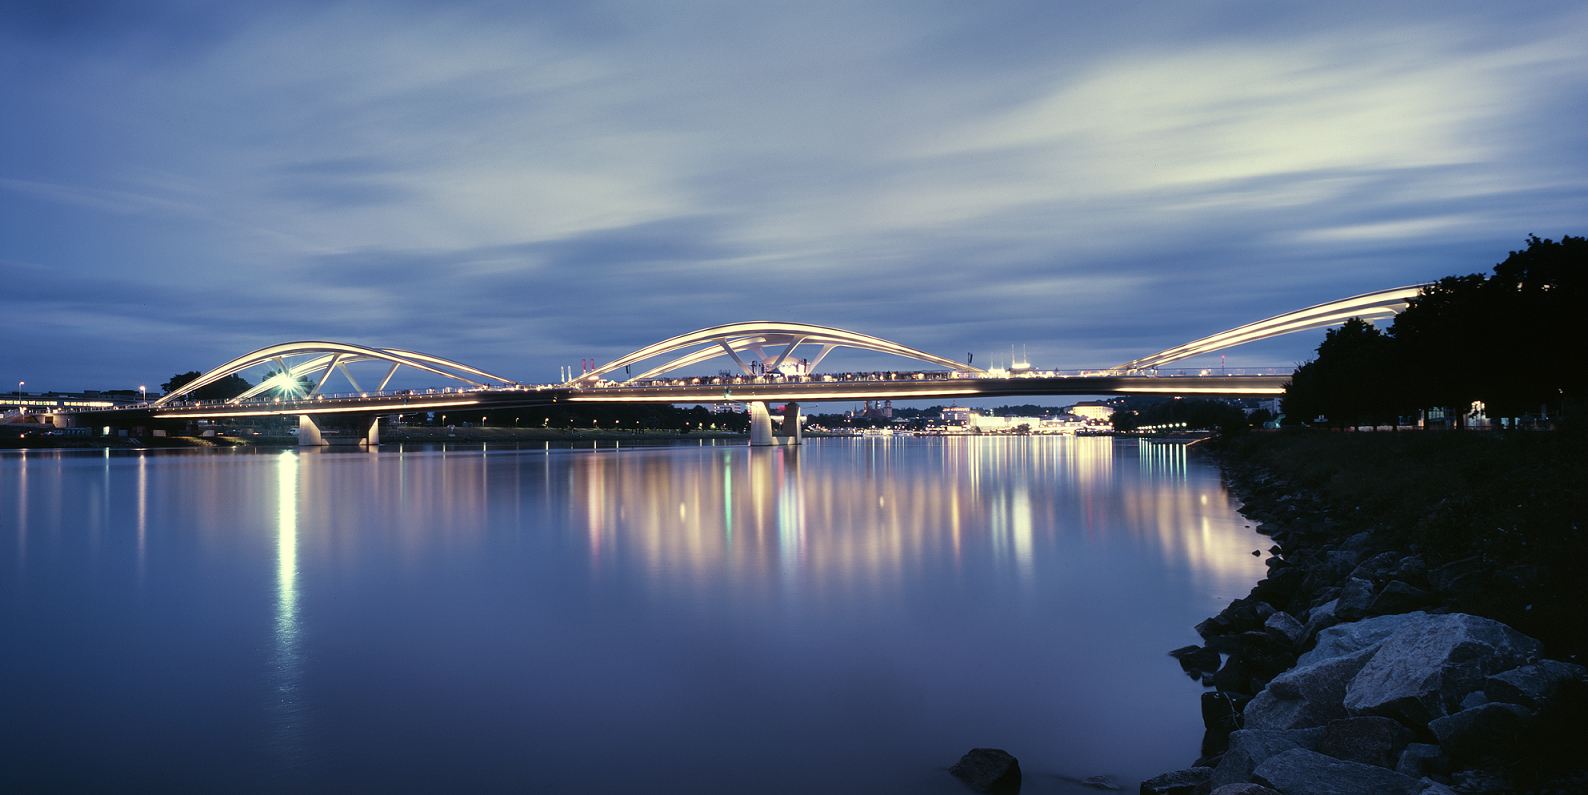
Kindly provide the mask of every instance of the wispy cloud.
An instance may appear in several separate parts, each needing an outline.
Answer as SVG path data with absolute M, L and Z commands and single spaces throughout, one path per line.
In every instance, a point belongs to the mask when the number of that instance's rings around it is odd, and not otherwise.
M 759 316 L 846 326 L 954 355 L 1026 342 L 1040 365 L 1102 365 L 1328 298 L 1484 268 L 1528 234 L 1582 233 L 1588 160 L 1581 132 L 1588 75 L 1588 17 L 1572 4 L 1538 4 L 1521 23 L 1486 7 L 1249 9 L 1215 2 L 1177 11 L 1028 5 L 992 10 L 882 3 L 778 8 L 720 3 L 548 6 L 350 3 L 208 10 L 180 5 L 85 26 L 0 20 L 0 92 L 31 124 L 0 132 L 0 257 L 49 267 L 76 297 L 11 300 L 0 329 L 37 347 L 147 321 L 185 337 L 194 368 L 282 338 L 327 337 L 421 349 L 507 372 L 551 372 L 568 358 L 612 356 L 696 327 Z M 131 370 L 102 359 L 71 367 Z

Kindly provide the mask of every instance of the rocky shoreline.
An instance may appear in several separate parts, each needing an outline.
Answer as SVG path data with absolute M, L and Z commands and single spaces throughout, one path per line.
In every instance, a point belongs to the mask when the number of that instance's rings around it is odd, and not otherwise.
M 1490 617 L 1462 611 L 1484 604 L 1486 590 L 1526 586 L 1528 572 L 1494 570 L 1477 556 L 1430 567 L 1424 551 L 1391 528 L 1362 528 L 1359 521 L 1346 522 L 1317 496 L 1251 463 L 1221 459 L 1226 480 L 1259 532 L 1273 539 L 1268 575 L 1249 594 L 1195 628 L 1205 643 L 1170 651 L 1186 672 L 1204 683 L 1202 755 L 1192 766 L 1142 782 L 1143 795 L 1306 795 L 1486 793 L 1514 792 L 1563 793 L 1588 791 L 1588 776 L 1582 772 L 1581 702 L 1588 691 L 1588 668 L 1548 658 L 1543 644 Z

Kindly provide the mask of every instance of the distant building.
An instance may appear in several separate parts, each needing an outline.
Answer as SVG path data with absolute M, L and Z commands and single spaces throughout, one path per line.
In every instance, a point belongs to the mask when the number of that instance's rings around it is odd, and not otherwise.
M 1068 412 L 1083 418 L 1090 423 L 1101 424 L 1109 421 L 1116 409 L 1110 404 L 1100 401 L 1084 401 L 1073 405 Z
M 77 393 L 50 392 L 38 393 L 18 392 L 0 393 L 0 423 L 18 423 L 39 422 L 45 424 L 54 424 L 54 415 L 60 411 L 70 411 L 133 404 L 140 401 L 140 393 L 135 390 L 119 390 L 110 392 L 88 391 Z
M 893 411 L 890 400 L 866 400 L 863 409 L 857 413 L 850 413 L 852 417 L 856 418 L 876 420 L 892 420 Z
M 950 406 L 942 409 L 941 414 L 942 420 L 945 425 L 964 427 L 969 425 L 970 420 L 974 413 L 969 407 Z

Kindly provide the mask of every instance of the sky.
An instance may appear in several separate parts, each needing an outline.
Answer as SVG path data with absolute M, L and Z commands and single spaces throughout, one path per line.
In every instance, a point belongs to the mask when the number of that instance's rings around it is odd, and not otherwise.
M 864 2 L 291 2 L 6 0 L 0 17 L 0 376 L 31 391 L 138 388 L 279 342 L 316 339 L 423 351 L 529 383 L 707 326 L 754 319 L 845 327 L 976 365 L 1008 362 L 1012 345 L 1037 368 L 1106 367 L 1265 317 L 1352 295 L 1489 269 L 1527 238 L 1588 234 L 1588 12 L 1581 2 Z M 1288 366 L 1309 358 L 1321 331 L 1227 350 L 1228 366 Z M 823 369 L 913 369 L 905 360 L 835 352 Z

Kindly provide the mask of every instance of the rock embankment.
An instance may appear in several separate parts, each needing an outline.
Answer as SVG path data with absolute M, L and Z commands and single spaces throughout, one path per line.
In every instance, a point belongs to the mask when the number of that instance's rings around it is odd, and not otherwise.
M 1498 621 L 1459 610 L 1483 600 L 1474 591 L 1503 586 L 1507 572 L 1492 572 L 1476 557 L 1430 568 L 1418 548 L 1396 549 L 1394 532 L 1361 531 L 1337 519 L 1323 502 L 1283 481 L 1251 467 L 1225 466 L 1226 477 L 1260 532 L 1274 539 L 1269 575 L 1246 596 L 1195 628 L 1204 644 L 1170 651 L 1188 673 L 1209 688 L 1201 699 L 1206 731 L 1201 757 L 1190 767 L 1142 783 L 1141 793 L 1186 795 L 1278 792 L 1284 795 L 1514 791 L 1519 766 L 1530 764 L 1538 731 L 1553 726 L 1564 699 L 1583 690 L 1588 673 L 1581 665 L 1548 659 L 1543 644 Z M 1536 792 L 1588 791 L 1588 780 L 1577 773 L 1535 787 Z M 1581 714 L 1563 722 L 1580 727 Z

